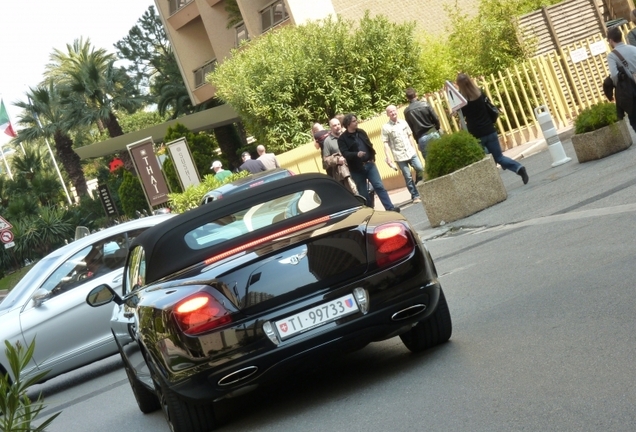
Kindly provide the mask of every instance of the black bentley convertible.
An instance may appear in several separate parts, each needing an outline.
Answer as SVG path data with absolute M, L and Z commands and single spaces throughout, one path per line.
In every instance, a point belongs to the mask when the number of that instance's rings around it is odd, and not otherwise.
M 318 174 L 305 174 L 284 178 L 251 190 L 246 190 L 176 216 L 139 235 L 131 245 L 124 272 L 123 298 L 105 285 L 95 288 L 86 299 L 94 307 L 114 302 L 123 306 L 110 323 L 123 359 L 126 371 L 141 412 L 163 409 L 172 430 L 180 432 L 208 431 L 215 427 L 214 400 L 237 396 L 281 375 L 289 366 L 360 348 L 369 343 L 399 336 L 410 351 L 418 352 L 447 341 L 452 334 L 451 316 L 430 254 L 406 219 L 398 213 L 372 210 L 328 176 Z

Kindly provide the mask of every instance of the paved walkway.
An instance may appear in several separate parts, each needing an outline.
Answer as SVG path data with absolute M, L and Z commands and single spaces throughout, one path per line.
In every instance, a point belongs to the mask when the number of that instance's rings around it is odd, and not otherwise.
M 530 141 L 524 144 L 505 151 L 504 150 L 504 155 L 516 160 L 521 160 L 548 149 L 546 141 L 543 138 L 538 140 Z M 411 197 L 406 187 L 401 188 L 388 191 L 393 203 L 397 206 L 401 206 L 411 202 Z M 566 128 L 559 131 L 558 134 L 562 142 L 570 139 L 573 133 L 573 128 Z M 375 208 L 377 210 L 385 210 L 377 198 L 376 199 Z

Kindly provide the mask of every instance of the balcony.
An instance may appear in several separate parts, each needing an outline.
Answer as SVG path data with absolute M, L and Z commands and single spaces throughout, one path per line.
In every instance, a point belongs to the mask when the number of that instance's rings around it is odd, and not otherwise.
M 200 68 L 195 70 L 194 72 L 195 84 L 195 88 L 197 88 L 207 84 L 206 79 L 207 74 L 213 71 L 216 67 L 217 63 L 216 59 L 210 61 Z
M 286 10 L 285 5 L 283 0 L 278 0 L 273 3 L 264 9 L 260 12 L 261 18 L 261 24 L 263 33 L 276 26 L 289 18 L 289 16 Z
M 189 3 L 193 1 L 194 0 L 168 0 L 169 2 L 169 11 L 170 15 L 172 15 L 182 8 L 186 6 Z

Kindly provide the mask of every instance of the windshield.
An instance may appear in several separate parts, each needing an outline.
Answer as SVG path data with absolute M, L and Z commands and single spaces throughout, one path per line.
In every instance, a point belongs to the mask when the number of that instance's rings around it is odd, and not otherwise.
M 38 277 L 42 275 L 51 264 L 51 263 L 57 259 L 57 256 L 48 256 L 36 263 L 31 269 L 16 285 L 9 293 L 5 299 L 0 304 L 0 310 L 8 309 L 12 307 L 16 304 L 23 304 L 29 297 L 35 281 Z
M 263 203 L 258 203 L 250 207 L 207 223 L 185 234 L 185 242 L 192 250 L 199 250 L 234 239 L 248 233 L 264 228 L 282 220 L 288 219 L 307 212 L 321 205 L 320 197 L 312 190 L 304 190 Z

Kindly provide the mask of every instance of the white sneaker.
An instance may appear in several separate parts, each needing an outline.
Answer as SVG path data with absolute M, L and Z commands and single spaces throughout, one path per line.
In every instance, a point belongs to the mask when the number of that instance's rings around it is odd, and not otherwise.
M 412 200 L 412 203 L 421 203 L 421 199 L 420 198 L 416 198 Z

